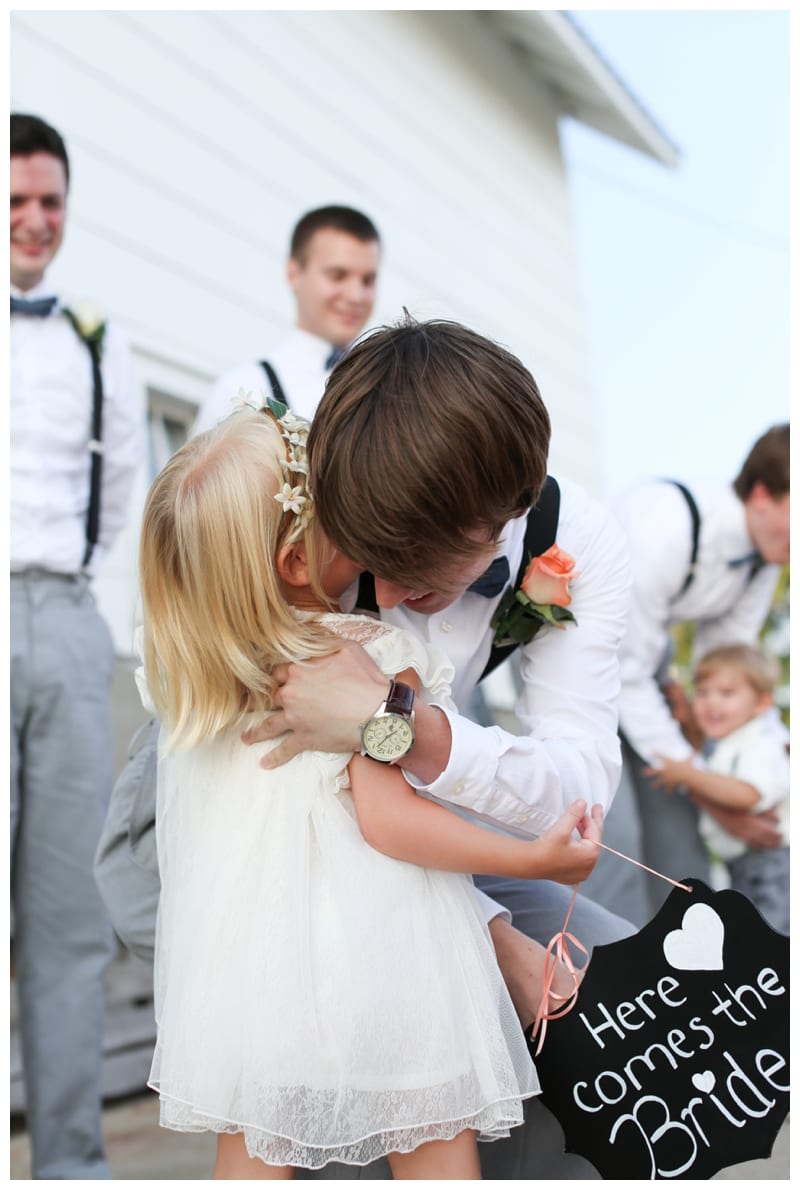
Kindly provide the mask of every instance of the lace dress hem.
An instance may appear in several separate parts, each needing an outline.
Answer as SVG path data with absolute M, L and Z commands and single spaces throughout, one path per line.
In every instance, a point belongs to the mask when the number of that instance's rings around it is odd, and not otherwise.
M 297 1138 L 271 1132 L 262 1127 L 209 1114 L 191 1104 L 160 1093 L 160 1126 L 179 1132 L 213 1132 L 219 1134 L 243 1134 L 248 1155 L 271 1165 L 318 1170 L 332 1162 L 361 1167 L 393 1153 L 409 1153 L 425 1143 L 437 1140 L 451 1140 L 465 1130 L 475 1130 L 482 1144 L 509 1137 L 511 1129 L 523 1123 L 521 1100 L 532 1097 L 536 1091 L 516 1093 L 486 1104 L 474 1113 L 459 1118 L 420 1122 L 401 1127 L 379 1130 L 346 1142 L 325 1146 L 305 1143 Z M 149 1086 L 158 1092 L 158 1086 L 151 1081 Z

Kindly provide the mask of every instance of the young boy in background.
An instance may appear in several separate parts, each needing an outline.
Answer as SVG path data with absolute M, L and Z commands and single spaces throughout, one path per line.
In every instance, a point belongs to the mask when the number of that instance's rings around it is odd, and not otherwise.
M 696 666 L 693 710 L 704 737 L 714 746 L 709 757 L 698 763 L 698 757 L 678 761 L 659 756 L 659 766 L 648 771 L 655 784 L 671 791 L 683 785 L 701 809 L 699 829 L 711 853 L 726 865 L 732 887 L 747 896 L 772 927 L 783 933 L 789 934 L 789 851 L 788 828 L 789 764 L 787 745 L 775 725 L 773 694 L 778 677 L 777 664 L 758 647 L 734 643 L 707 652 Z M 756 813 L 776 808 L 784 845 L 766 850 L 753 849 L 724 830 L 703 806 L 719 806 Z

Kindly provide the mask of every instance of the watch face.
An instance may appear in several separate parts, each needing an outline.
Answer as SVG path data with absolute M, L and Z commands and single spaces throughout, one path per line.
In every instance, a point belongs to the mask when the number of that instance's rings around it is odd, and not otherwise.
M 413 743 L 414 735 L 411 723 L 401 716 L 389 714 L 376 717 L 367 723 L 363 731 L 363 746 L 368 755 L 379 760 L 388 761 L 400 758 L 409 751 Z

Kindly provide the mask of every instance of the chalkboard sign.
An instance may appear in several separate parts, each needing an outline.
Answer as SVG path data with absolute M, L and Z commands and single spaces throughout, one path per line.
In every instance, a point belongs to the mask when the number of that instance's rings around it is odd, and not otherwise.
M 565 1017 L 549 1022 L 541 1054 L 535 1058 L 544 1101 L 562 1125 L 568 1150 L 586 1157 L 606 1179 L 707 1179 L 722 1168 L 769 1154 L 789 1104 L 789 939 L 770 928 L 745 896 L 730 890 L 715 892 L 690 876 L 683 881 L 693 892 L 675 889 L 653 920 L 632 938 L 595 949 L 575 1006 Z

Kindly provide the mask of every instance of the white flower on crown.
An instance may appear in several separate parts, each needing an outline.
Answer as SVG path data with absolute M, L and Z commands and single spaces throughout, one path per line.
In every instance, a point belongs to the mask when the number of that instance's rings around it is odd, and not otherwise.
M 246 390 L 241 386 L 236 394 L 231 400 L 231 406 L 233 411 L 249 408 L 255 411 L 259 411 L 265 408 L 266 393 L 255 394 L 251 391 Z
M 304 524 L 311 515 L 311 501 L 305 491 L 304 483 L 294 483 L 294 476 L 307 476 L 310 470 L 305 459 L 305 452 L 308 423 L 287 410 L 283 404 L 272 399 L 264 392 L 256 394 L 241 387 L 231 403 L 234 411 L 249 409 L 257 412 L 268 411 L 274 418 L 286 445 L 286 458 L 281 460 L 280 465 L 286 480 L 274 498 L 281 506 L 284 513 L 292 512 Z
M 288 409 L 280 420 L 283 425 L 291 434 L 298 430 L 305 431 L 308 427 L 307 421 L 298 417 Z
M 284 483 L 282 487 L 274 497 L 282 506 L 284 513 L 291 511 L 298 516 L 302 516 L 307 499 L 301 486 L 292 487 L 289 483 Z

